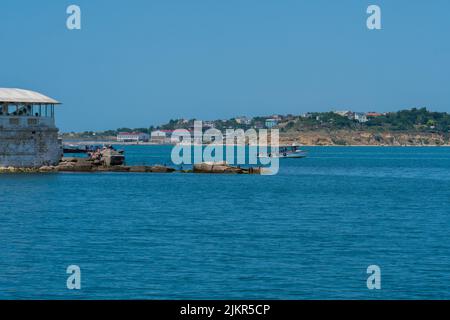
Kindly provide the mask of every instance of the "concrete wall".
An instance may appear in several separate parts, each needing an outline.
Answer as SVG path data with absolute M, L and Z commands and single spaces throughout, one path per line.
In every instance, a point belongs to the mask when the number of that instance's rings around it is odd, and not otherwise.
M 10 123 L 8 117 L 0 117 L 6 121 L 0 121 L 0 167 L 40 167 L 44 165 L 52 165 L 58 163 L 62 155 L 62 147 L 58 137 L 58 129 L 53 126 L 51 122 L 46 123 L 43 121 L 33 125 L 28 125 L 28 117 L 21 118 L 19 123 Z

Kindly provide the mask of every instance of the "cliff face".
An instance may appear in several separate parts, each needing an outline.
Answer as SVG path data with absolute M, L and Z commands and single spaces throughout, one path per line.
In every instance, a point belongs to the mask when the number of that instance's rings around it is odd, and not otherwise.
M 397 132 L 378 132 L 356 131 L 339 130 L 337 131 L 309 131 L 290 133 L 280 133 L 280 143 L 287 144 L 298 143 L 304 145 L 371 145 L 375 146 L 379 145 L 398 146 L 412 145 L 415 146 L 427 146 L 450 145 L 449 136 L 438 133 L 419 133 Z

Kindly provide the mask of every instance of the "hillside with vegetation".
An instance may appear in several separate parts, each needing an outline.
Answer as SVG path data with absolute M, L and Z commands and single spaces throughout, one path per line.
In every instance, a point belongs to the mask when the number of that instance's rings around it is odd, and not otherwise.
M 358 121 L 351 117 L 341 115 L 336 112 L 316 112 L 299 115 L 283 115 L 261 116 L 243 119 L 237 118 L 202 122 L 205 127 L 212 127 L 224 131 L 229 128 L 235 129 L 240 128 L 245 130 L 251 128 L 260 129 L 265 127 L 265 121 L 270 118 L 275 118 L 277 122 L 276 128 L 280 129 L 280 136 L 282 143 L 298 143 L 306 145 L 450 145 L 450 114 L 443 112 L 433 112 L 423 108 L 414 108 L 408 110 L 404 110 L 382 114 L 368 113 L 365 121 Z M 192 130 L 195 119 L 172 119 L 168 123 L 153 127 L 143 128 L 120 128 L 113 130 L 98 132 L 66 133 L 62 135 L 65 140 L 76 139 L 93 141 L 98 140 L 113 140 L 118 132 L 139 132 L 150 133 L 155 130 L 166 130 L 185 129 Z
M 281 136 L 285 143 L 296 142 L 308 145 L 449 145 L 450 115 L 442 112 L 431 112 L 424 108 L 418 109 L 413 109 L 387 113 L 373 117 L 368 117 L 366 122 L 359 122 L 332 112 L 324 113 L 312 113 L 307 116 L 284 122 L 280 122 Z

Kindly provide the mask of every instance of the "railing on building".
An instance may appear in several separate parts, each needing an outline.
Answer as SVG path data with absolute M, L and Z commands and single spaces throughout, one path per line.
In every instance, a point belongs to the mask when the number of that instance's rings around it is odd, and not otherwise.
M 29 104 L 25 105 L 15 104 L 4 104 L 0 106 L 0 126 L 4 128 L 16 128 L 21 127 L 21 128 L 41 126 L 50 127 L 55 127 L 55 123 L 54 116 L 55 118 L 54 106 L 53 104 L 37 105 L 33 105 Z

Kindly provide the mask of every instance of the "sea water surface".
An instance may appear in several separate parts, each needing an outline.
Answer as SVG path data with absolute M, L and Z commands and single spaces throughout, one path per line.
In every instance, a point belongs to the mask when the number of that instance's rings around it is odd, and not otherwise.
M 279 174 L 274 176 L 243 175 L 108 173 L 13 174 L 0 175 L 0 299 L 314 299 L 450 299 L 450 149 L 421 147 L 310 147 L 306 159 L 281 159 Z M 128 164 L 170 163 L 170 146 L 126 146 Z M 81 267 L 81 290 L 68 290 L 66 269 L 70 264 Z M 378 265 L 381 270 L 381 290 L 368 290 L 366 282 L 368 265 Z

